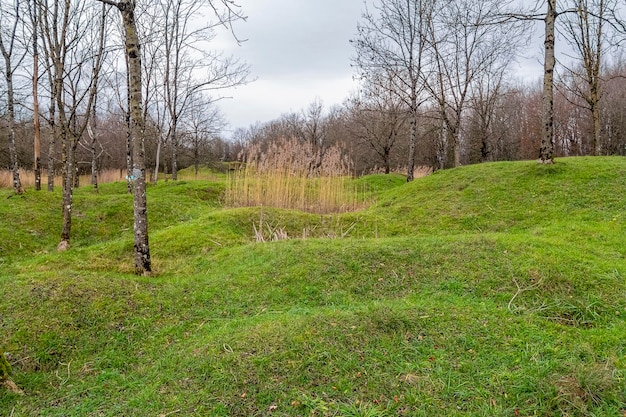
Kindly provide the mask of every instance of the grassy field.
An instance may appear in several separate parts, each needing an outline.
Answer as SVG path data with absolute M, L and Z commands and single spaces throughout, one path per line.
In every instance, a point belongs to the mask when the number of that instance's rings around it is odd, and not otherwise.
M 357 212 L 325 215 L 267 208 L 224 208 L 222 202 L 227 180 L 162 182 L 148 190 L 150 239 L 155 275 L 141 278 L 132 274 L 132 202 L 124 183 L 102 184 L 98 195 L 85 186 L 75 191 L 72 250 L 55 253 L 60 232 L 61 194 L 29 190 L 19 197 L 0 189 L 0 344 L 13 368 L 13 379 L 26 395 L 0 390 L 0 416 L 14 416 L 626 416 L 626 158 L 572 158 L 545 167 L 534 162 L 494 163 L 443 171 L 407 184 L 401 176 L 376 175 L 353 180 L 356 186 L 370 190 L 372 206 Z M 268 235 L 259 243 L 258 226 Z

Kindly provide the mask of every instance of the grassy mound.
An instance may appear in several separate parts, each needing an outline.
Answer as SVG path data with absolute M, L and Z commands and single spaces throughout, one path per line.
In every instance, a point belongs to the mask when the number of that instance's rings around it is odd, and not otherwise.
M 622 158 L 573 158 L 548 167 L 529 162 L 484 164 L 443 171 L 406 185 L 399 177 L 372 176 L 354 180 L 372 191 L 373 206 L 355 213 L 321 215 L 265 208 L 223 208 L 220 202 L 225 180 L 168 182 L 149 188 L 150 238 L 157 276 L 150 278 L 132 276 L 132 201 L 123 184 L 104 184 L 97 196 L 86 187 L 76 191 L 73 249 L 61 254 L 54 252 L 60 223 L 60 193 L 31 192 L 6 199 L 10 192 L 2 191 L 0 235 L 0 322 L 4 347 L 13 369 L 13 379 L 26 395 L 0 391 L 0 408 L 16 416 L 168 416 L 421 416 L 622 416 L 626 409 L 626 160 Z

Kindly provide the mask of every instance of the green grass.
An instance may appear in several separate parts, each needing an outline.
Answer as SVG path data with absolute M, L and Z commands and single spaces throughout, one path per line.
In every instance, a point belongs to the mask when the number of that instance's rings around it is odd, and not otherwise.
M 60 231 L 60 194 L 30 191 L 19 197 L 0 190 L 0 348 L 8 353 L 16 382 L 26 396 L 0 391 L 0 415 L 22 416 L 610 416 L 623 417 L 626 402 L 626 158 L 575 158 L 559 160 L 553 167 L 527 162 L 485 164 L 443 171 L 406 185 L 400 176 L 371 176 L 355 180 L 356 185 L 371 190 L 375 205 L 355 213 L 320 215 L 266 208 L 223 209 L 221 202 L 226 180 L 163 182 L 148 189 L 150 239 L 156 275 L 148 278 L 132 275 L 132 201 L 123 184 L 103 184 L 97 196 L 87 187 L 76 190 L 72 250 L 59 254 L 54 251 Z M 256 244 L 253 226 L 262 220 L 269 229 L 283 229 L 288 239 Z

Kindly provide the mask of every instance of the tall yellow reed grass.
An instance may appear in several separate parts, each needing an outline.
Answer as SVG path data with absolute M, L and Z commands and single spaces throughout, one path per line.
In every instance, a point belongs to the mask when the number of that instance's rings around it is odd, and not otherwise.
M 294 209 L 317 213 L 332 213 L 350 211 L 360 208 L 363 204 L 359 196 L 359 191 L 350 180 L 351 162 L 344 156 L 339 148 L 333 147 L 326 149 L 322 157 L 317 149 L 310 144 L 292 139 L 286 139 L 269 144 L 266 149 L 254 144 L 246 148 L 244 158 L 246 163 L 237 169 L 230 172 L 226 196 L 226 204 L 233 206 L 264 206 Z

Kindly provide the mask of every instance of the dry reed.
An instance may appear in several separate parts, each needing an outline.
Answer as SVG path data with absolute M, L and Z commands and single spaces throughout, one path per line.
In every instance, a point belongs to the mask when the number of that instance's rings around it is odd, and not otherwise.
M 245 164 L 230 173 L 226 201 L 230 206 L 265 206 L 294 209 L 317 213 L 330 213 L 351 211 L 360 207 L 357 189 L 348 181 L 352 165 L 338 147 L 328 147 L 323 154 L 311 144 L 291 139 L 285 139 L 269 144 L 266 149 L 257 144 L 252 144 L 247 147 L 244 156 Z

